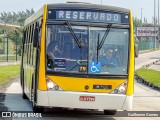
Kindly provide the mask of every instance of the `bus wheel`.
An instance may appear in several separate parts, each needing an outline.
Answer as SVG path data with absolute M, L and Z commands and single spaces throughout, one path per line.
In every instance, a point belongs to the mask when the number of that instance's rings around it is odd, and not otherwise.
M 28 99 L 28 98 L 25 93 L 24 90 L 24 80 L 22 83 L 22 98 L 24 99 Z
M 22 94 L 22 98 L 24 99 L 28 99 L 28 98 L 24 92 Z
M 34 106 L 33 107 L 33 112 L 36 113 L 43 113 L 44 112 L 44 108 L 42 107 L 37 107 L 36 105 Z
M 104 110 L 104 114 L 107 115 L 115 115 L 116 114 L 116 110 Z
M 34 113 L 43 113 L 44 111 L 44 109 L 45 108 L 41 107 L 36 106 L 34 99 L 32 99 L 32 108 Z
M 43 113 L 44 112 L 44 108 L 42 107 L 40 107 L 36 106 L 34 96 L 34 92 L 32 87 L 31 93 L 31 97 L 32 107 L 34 113 Z

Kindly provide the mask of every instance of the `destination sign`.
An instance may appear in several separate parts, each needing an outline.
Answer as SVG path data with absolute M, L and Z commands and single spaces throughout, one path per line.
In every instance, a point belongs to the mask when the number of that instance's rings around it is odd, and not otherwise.
M 129 16 L 127 15 L 124 16 L 124 14 L 116 13 L 109 12 L 99 11 L 89 11 L 73 10 L 49 10 L 48 15 L 48 19 L 65 20 L 82 21 L 100 22 L 104 22 L 117 23 L 123 23 L 123 21 L 127 21 L 127 24 L 129 20 Z M 124 20 L 125 19 L 127 20 Z

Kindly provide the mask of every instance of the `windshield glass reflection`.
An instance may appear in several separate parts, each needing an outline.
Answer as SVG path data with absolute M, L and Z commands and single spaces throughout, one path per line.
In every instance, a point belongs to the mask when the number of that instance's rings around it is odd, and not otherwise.
M 89 44 L 90 42 L 89 49 L 89 73 L 92 74 L 121 74 L 119 75 L 127 74 L 128 58 L 128 54 L 129 34 L 129 30 L 125 29 L 116 29 L 112 28 L 106 37 L 103 44 L 99 50 L 98 48 L 99 44 L 99 41 L 103 39 L 105 34 L 106 30 L 105 28 L 97 28 L 91 27 L 90 30 L 90 35 Z M 96 47 L 97 49 L 95 49 Z
M 80 72 L 80 67 L 82 66 L 86 66 L 85 69 L 87 68 L 87 58 L 88 44 L 87 37 L 88 39 L 87 32 L 87 28 L 83 27 L 74 27 L 72 28 L 74 32 L 74 33 L 78 39 L 78 40 L 80 43 L 81 47 L 79 47 L 75 39 L 71 33 L 68 28 L 68 26 L 56 25 L 50 25 L 49 27 L 48 25 L 47 31 L 48 35 L 47 36 L 47 45 L 46 43 L 47 51 L 47 68 L 48 70 L 61 71 Z M 82 72 L 87 72 L 87 70 L 86 70 Z
M 112 28 L 106 27 L 108 28 L 93 27 L 71 26 L 71 27 L 73 31 L 72 32 L 66 24 L 66 26 L 62 25 L 49 25 L 47 29 L 46 55 L 47 61 L 47 70 L 72 73 L 93 74 L 101 74 L 122 75 L 126 75 L 128 70 L 128 64 L 129 34 L 129 30 L 127 29 L 120 29 Z

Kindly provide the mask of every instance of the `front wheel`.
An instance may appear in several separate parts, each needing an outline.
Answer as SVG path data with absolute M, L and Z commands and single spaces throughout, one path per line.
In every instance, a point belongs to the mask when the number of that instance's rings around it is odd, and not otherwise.
M 44 112 L 44 108 L 43 107 L 39 107 L 35 105 L 33 105 L 33 112 L 36 113 L 43 113 Z
M 36 106 L 35 102 L 32 96 L 32 109 L 34 113 L 43 113 L 44 111 L 44 107 L 42 107 Z
M 43 113 L 44 112 L 44 108 L 42 107 L 36 106 L 35 99 L 35 95 L 34 97 L 35 93 L 34 95 L 35 91 L 33 89 L 33 83 L 32 85 L 31 95 L 32 109 L 34 113 Z
M 104 114 L 107 115 L 115 115 L 117 111 L 115 110 L 104 110 Z
M 25 94 L 24 85 L 24 78 L 22 78 L 22 98 L 24 99 L 28 99 L 27 95 Z

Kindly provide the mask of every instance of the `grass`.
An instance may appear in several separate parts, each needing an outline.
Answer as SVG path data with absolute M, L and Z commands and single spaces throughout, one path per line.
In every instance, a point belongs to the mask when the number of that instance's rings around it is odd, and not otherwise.
M 11 78 L 20 74 L 20 65 L 12 65 L 10 66 L 0 66 L 0 86 L 3 85 L 4 85 L 10 82 Z
M 139 68 L 141 69 L 136 70 L 136 73 L 141 77 L 147 81 L 155 85 L 160 86 L 160 71 L 158 71 L 151 69 L 143 68 Z
M 16 61 L 16 55 L 14 56 L 8 56 L 8 61 Z M 7 61 L 7 55 L 5 56 L 0 56 L 0 61 Z M 17 61 L 20 61 L 21 60 L 21 56 L 17 55 Z

